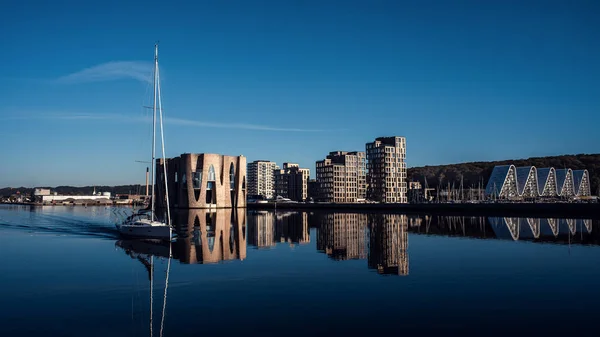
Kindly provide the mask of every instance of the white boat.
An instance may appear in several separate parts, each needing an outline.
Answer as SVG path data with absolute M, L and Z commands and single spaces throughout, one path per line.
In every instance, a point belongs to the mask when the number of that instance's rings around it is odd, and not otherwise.
M 170 240 L 173 236 L 172 227 L 163 222 L 157 220 L 150 215 L 146 209 L 132 215 L 124 221 L 118 227 L 121 235 L 128 237 L 137 238 L 162 239 Z
M 165 162 L 165 154 L 162 107 L 160 93 L 160 82 L 158 62 L 158 45 L 155 45 L 154 69 L 153 84 L 154 88 L 153 99 L 153 115 L 152 156 L 151 164 L 152 168 L 152 195 L 150 203 L 151 205 L 150 210 L 141 210 L 135 213 L 116 225 L 121 235 L 128 237 L 155 239 L 171 240 L 173 236 L 173 232 L 170 223 L 170 211 L 169 206 L 168 193 L 165 193 L 166 197 L 166 222 L 159 221 L 156 216 L 155 207 L 155 169 L 156 135 L 157 109 L 159 114 L 161 139 L 162 157 Z M 168 191 L 166 170 L 166 165 L 163 165 L 164 171 L 163 177 L 165 178 L 165 191 Z

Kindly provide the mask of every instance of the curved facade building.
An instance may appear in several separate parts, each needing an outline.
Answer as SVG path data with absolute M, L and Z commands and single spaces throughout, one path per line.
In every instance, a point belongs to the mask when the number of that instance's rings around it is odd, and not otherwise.
M 186 209 L 201 208 L 246 208 L 246 158 L 242 156 L 228 156 L 217 154 L 210 154 L 206 153 L 196 154 L 186 153 L 174 158 L 167 159 L 167 176 L 170 207 Z M 165 206 L 165 192 L 163 160 L 159 159 L 156 166 L 157 182 L 156 190 L 157 198 L 156 207 L 160 208 Z
M 535 198 L 538 197 L 585 197 L 591 195 L 589 179 L 589 174 L 587 170 L 579 170 L 547 168 L 536 168 L 535 166 L 517 167 L 513 165 L 503 165 L 494 167 L 485 191 L 486 196 L 510 199 Z

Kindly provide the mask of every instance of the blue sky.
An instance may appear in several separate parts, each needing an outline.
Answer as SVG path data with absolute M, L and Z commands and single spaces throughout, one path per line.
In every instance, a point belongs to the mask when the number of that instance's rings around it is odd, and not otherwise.
M 600 60 L 600 22 L 596 16 L 600 9 L 598 1 L 238 1 L 7 1 L 2 5 L 0 68 L 0 132 L 5 140 L 1 146 L 0 186 L 124 184 L 144 182 L 145 165 L 134 160 L 149 160 L 151 124 L 142 120 L 149 112 L 141 106 L 150 103 L 150 87 L 144 79 L 150 76 L 154 41 L 160 40 L 160 58 L 167 155 L 174 156 L 184 152 L 204 152 L 246 156 L 249 161 L 260 159 L 296 162 L 314 171 L 314 163 L 333 150 L 364 150 L 365 143 L 379 136 L 406 135 L 408 167 L 480 160 L 494 160 L 549 155 L 599 152 Z

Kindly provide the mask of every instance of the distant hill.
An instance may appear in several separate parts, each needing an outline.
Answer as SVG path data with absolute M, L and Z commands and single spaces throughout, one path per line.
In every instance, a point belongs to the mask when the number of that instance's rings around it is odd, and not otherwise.
M 544 157 L 537 157 L 525 159 L 509 160 L 486 162 L 474 162 L 445 165 L 429 166 L 409 168 L 407 174 L 409 181 L 420 181 L 423 185 L 426 177 L 428 186 L 435 189 L 441 182 L 444 188 L 449 183 L 457 188 L 460 186 L 461 176 L 463 176 L 463 188 L 473 187 L 478 188 L 480 181 L 484 189 L 494 166 L 512 164 L 518 167 L 523 166 L 535 166 L 538 168 L 546 167 L 579 169 L 588 169 L 590 176 L 591 190 L 592 194 L 597 194 L 600 183 L 600 154 L 579 154 L 577 155 L 567 155 Z
M 78 187 L 68 186 L 46 187 L 36 187 L 39 188 L 48 188 L 52 190 L 52 192 L 56 192 L 60 195 L 91 195 L 95 189 L 96 192 L 111 192 L 112 195 L 119 194 L 145 194 L 145 185 L 141 185 L 136 185 L 103 186 L 92 186 Z M 34 189 L 25 187 L 13 188 L 8 187 L 0 189 L 0 196 L 9 196 L 18 192 L 23 195 L 31 195 Z

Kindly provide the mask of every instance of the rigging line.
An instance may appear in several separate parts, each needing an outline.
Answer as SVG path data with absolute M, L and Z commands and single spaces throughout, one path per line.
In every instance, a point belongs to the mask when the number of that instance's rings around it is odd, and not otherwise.
M 167 172 L 167 162 L 165 152 L 164 132 L 163 121 L 163 115 L 161 95 L 160 78 L 160 74 L 158 66 L 156 70 L 157 71 L 158 103 L 159 108 L 160 124 L 161 142 L 162 148 L 163 166 L 163 170 L 165 189 L 166 204 L 167 216 L 167 225 L 170 226 L 171 224 L 171 220 L 169 200 Z
M 149 112 L 146 106 L 148 104 L 149 94 L 152 83 L 150 82 L 146 82 L 144 88 L 144 95 L 142 96 L 141 109 L 139 115 L 145 122 L 149 116 Z M 149 130 L 146 130 L 145 137 L 140 137 L 138 141 L 136 150 L 143 149 L 147 144 L 147 139 L 150 138 Z M 131 133 L 135 132 L 132 129 L 130 132 Z
M 164 292 L 163 305 L 161 321 L 161 325 L 160 332 L 159 336 L 162 337 L 163 333 L 164 322 L 166 311 L 166 306 L 167 292 L 168 284 L 170 269 L 172 254 L 172 247 L 170 242 L 169 245 L 169 257 L 167 265 L 167 269 L 165 283 L 165 288 Z
M 155 158 L 156 142 L 155 138 L 156 134 L 156 116 L 157 94 L 157 84 L 158 62 L 158 45 L 155 45 L 154 70 L 154 74 L 153 85 L 154 89 L 153 98 L 153 123 L 152 146 L 152 172 L 151 177 L 152 185 L 151 208 L 151 220 L 154 220 L 155 212 Z

